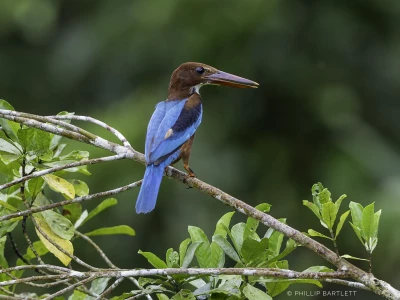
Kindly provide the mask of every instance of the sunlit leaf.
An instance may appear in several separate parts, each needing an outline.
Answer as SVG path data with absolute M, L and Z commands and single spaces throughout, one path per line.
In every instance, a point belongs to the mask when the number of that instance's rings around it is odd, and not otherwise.
M 43 176 L 43 178 L 50 187 L 54 190 L 61 193 L 67 197 L 69 199 L 73 199 L 75 196 L 75 190 L 72 184 L 62 178 L 52 174 L 48 174 Z
M 76 179 L 71 179 L 73 180 L 67 180 L 73 185 L 75 192 L 75 194 L 78 196 L 85 196 L 89 194 L 89 189 L 88 185 L 84 182 L 80 180 Z
M 351 211 L 351 215 L 353 223 L 355 226 L 361 229 L 362 227 L 362 219 L 363 207 L 361 204 L 354 202 L 350 202 L 349 207 Z
M 60 238 L 59 236 L 55 234 L 47 224 L 43 218 L 35 216 L 34 218 L 41 229 L 51 240 L 52 242 L 49 241 L 35 228 L 38 236 L 46 248 L 58 258 L 63 264 L 67 266 L 71 260 L 71 258 L 56 248 L 53 244 L 54 243 L 71 255 L 73 254 L 73 247 L 72 243 L 68 240 Z
M 327 202 L 322 204 L 321 213 L 322 218 L 323 222 L 327 225 L 329 229 L 332 229 L 336 218 L 337 210 L 335 204 L 332 202 Z
M 341 216 L 336 229 L 336 236 L 335 234 L 336 238 L 339 234 L 350 212 L 350 210 L 347 211 L 341 215 Z
M 75 230 L 73 225 L 70 220 L 58 213 L 51 210 L 47 210 L 42 212 L 41 213 L 41 214 L 46 222 L 55 234 L 56 234 L 60 237 L 67 240 L 70 240 L 74 235 Z

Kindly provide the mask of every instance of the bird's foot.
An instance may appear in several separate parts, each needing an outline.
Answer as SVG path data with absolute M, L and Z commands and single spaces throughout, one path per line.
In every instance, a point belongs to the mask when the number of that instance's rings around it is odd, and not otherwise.
M 190 165 L 184 164 L 184 166 L 185 170 L 189 173 L 185 176 L 185 179 L 192 178 L 194 177 L 195 178 L 197 177 L 193 170 L 188 166 Z

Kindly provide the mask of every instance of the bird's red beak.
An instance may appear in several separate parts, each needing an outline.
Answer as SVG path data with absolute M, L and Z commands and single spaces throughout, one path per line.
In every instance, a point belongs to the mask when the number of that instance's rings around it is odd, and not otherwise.
M 222 85 L 234 87 L 239 88 L 256 88 L 260 85 L 259 84 L 255 82 L 238 76 L 221 71 L 217 71 L 219 72 L 212 74 L 205 77 L 207 81 L 209 84 Z

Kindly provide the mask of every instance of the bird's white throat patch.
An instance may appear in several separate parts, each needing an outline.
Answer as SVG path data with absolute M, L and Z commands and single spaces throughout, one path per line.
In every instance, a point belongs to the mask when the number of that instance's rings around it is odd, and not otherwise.
M 192 87 L 191 89 L 191 93 L 195 93 L 199 94 L 199 91 L 202 86 L 208 83 L 201 83 L 199 84 L 198 84 Z

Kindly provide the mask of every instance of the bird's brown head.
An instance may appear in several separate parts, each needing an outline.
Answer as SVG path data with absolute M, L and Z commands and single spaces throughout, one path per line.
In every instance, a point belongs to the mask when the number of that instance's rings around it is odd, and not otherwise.
M 182 99 L 189 97 L 192 93 L 199 93 L 200 86 L 207 85 L 222 85 L 240 88 L 258 88 L 258 83 L 252 81 L 244 78 L 221 71 L 205 64 L 194 62 L 188 62 L 179 66 L 173 73 L 170 81 L 168 98 L 169 100 Z

